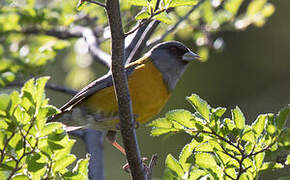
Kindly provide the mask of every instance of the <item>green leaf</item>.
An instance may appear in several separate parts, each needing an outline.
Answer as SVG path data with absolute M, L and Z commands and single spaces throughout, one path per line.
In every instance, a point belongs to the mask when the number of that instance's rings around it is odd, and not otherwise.
M 5 86 L 10 83 L 14 81 L 15 77 L 15 74 L 12 72 L 3 72 L 5 73 L 1 73 L 0 76 L 0 86 L 4 87 Z
M 253 15 L 257 13 L 262 10 L 262 9 L 267 1 L 268 0 L 256 0 L 254 1 L 253 1 L 248 5 L 246 14 L 249 15 Z
M 167 13 L 167 11 L 166 13 L 165 11 L 161 13 L 154 16 L 153 19 L 155 19 L 167 24 L 171 24 L 172 22 L 172 20 Z
M 282 164 L 274 162 L 265 162 L 264 164 L 263 162 L 261 169 L 260 167 L 260 171 L 265 171 L 269 170 L 280 169 L 284 167 Z
M 128 3 L 135 6 L 143 6 L 147 7 L 149 4 L 150 3 L 146 0 L 128 0 Z
M 63 125 L 61 123 L 55 122 L 51 122 L 46 124 L 45 125 L 43 129 L 42 128 L 40 135 L 41 137 L 46 136 L 51 133 L 57 129 L 62 128 Z
M 280 129 L 281 129 L 285 127 L 286 121 L 288 117 L 288 116 L 290 113 L 290 107 L 286 107 L 282 109 L 281 109 L 276 117 L 275 122 L 276 120 L 276 124 L 279 130 Z
M 243 1 L 244 0 L 229 0 L 225 2 L 224 7 L 225 9 L 233 15 L 236 15 L 237 11 L 238 13 L 239 8 Z
M 52 167 L 53 172 L 57 172 L 62 170 L 64 169 L 76 160 L 76 157 L 74 155 L 70 154 L 65 157 L 59 160 L 58 160 L 55 162 L 54 163 Z
M 257 169 L 258 170 L 259 170 L 263 163 L 265 155 L 265 152 L 257 154 L 254 158 L 255 162 L 255 166 Z
M 238 106 L 235 106 L 237 107 L 233 110 L 232 111 L 232 117 L 237 128 L 241 130 L 245 127 L 245 118 L 243 114 Z
M 195 154 L 195 164 L 202 168 L 215 168 L 217 166 L 216 162 L 214 158 L 211 154 L 207 153 L 199 153 Z
M 209 142 L 206 142 L 201 144 L 195 148 L 195 151 L 200 152 L 212 152 L 213 150 L 213 148 Z
M 184 173 L 184 172 L 181 166 L 177 160 L 170 154 L 168 154 L 166 158 L 165 164 L 166 168 L 170 169 L 173 172 L 179 177 L 183 177 Z
M 4 113 L 3 115 L 5 116 L 6 115 L 5 111 L 8 111 L 11 105 L 11 103 L 10 96 L 7 94 L 0 94 L 0 110 L 1 110 L 0 112 L 3 112 Z M 0 113 L 1 115 L 2 113 Z
M 214 115 L 218 117 L 218 118 L 222 117 L 225 112 L 226 112 L 226 108 L 218 107 L 219 108 L 213 109 L 212 115 Z
M 257 136 L 257 137 L 261 135 L 261 134 L 265 128 L 266 123 L 267 125 L 266 121 L 268 116 L 267 114 L 262 114 L 264 115 L 259 115 L 256 120 L 252 123 L 252 127 L 255 132 Z
M 189 5 L 196 5 L 198 1 L 196 0 L 171 0 L 169 4 L 169 7 L 175 7 Z
M 138 13 L 135 17 L 136 20 L 140 20 L 149 18 L 150 17 L 150 13 L 149 15 L 148 11 L 142 11 Z
M 44 91 L 45 85 L 48 80 L 51 77 L 46 76 L 44 77 L 42 77 L 36 80 L 36 88 L 35 99 L 37 107 L 37 109 L 36 107 L 37 111 L 42 103 L 42 99 L 43 100 L 45 96 L 44 95 Z
M 155 127 L 160 128 L 172 128 L 173 126 L 171 121 L 166 118 L 159 118 L 155 120 L 148 124 L 147 126 Z
M 77 165 L 76 163 L 76 167 L 78 174 L 81 174 L 84 178 L 85 180 L 85 178 L 88 179 L 88 171 L 89 161 L 89 157 L 88 154 L 86 159 L 82 159 L 78 160 Z
M 29 180 L 30 178 L 26 175 L 22 174 L 18 174 L 14 176 L 13 176 L 12 180 Z
M 190 144 L 185 145 L 182 150 L 179 156 L 179 162 L 182 167 L 184 171 L 189 171 L 189 169 L 191 165 L 191 164 L 186 162 L 188 158 L 192 153 L 192 143 L 188 143 Z
M 290 154 L 288 154 L 287 157 L 285 164 L 288 165 L 290 165 Z
M 192 94 L 191 96 L 186 98 L 193 106 L 198 113 L 201 114 L 202 117 L 209 121 L 210 112 L 210 108 L 206 101 L 205 101 L 202 99 L 196 94 Z
M 193 121 L 190 120 L 194 119 L 194 117 L 191 112 L 186 110 L 181 109 L 177 110 L 174 110 L 170 111 L 165 115 L 167 119 L 171 121 L 175 121 L 188 128 L 194 128 L 195 126 Z
M 201 179 L 207 175 L 209 173 L 204 170 L 198 169 L 194 168 L 196 169 L 192 169 L 190 172 L 189 180 L 194 180 Z

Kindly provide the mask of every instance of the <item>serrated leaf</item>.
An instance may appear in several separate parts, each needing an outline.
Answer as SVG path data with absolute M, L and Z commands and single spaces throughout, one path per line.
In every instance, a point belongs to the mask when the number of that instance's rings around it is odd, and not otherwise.
M 171 24 L 172 22 L 172 20 L 166 12 L 165 11 L 161 13 L 154 16 L 153 19 L 155 19 L 167 24 Z
M 189 5 L 196 5 L 198 1 L 196 0 L 171 0 L 169 4 L 169 7 L 175 7 Z
M 235 106 L 237 107 L 233 110 L 232 111 L 232 117 L 237 128 L 241 130 L 245 127 L 245 118 L 242 112 L 238 106 Z
M 261 134 L 265 128 L 267 117 L 267 115 L 265 114 L 261 115 L 259 115 L 256 120 L 252 123 L 252 127 L 255 132 L 257 136 L 257 137 L 261 135 Z
M 196 94 L 192 94 L 191 96 L 186 98 L 193 106 L 198 113 L 202 115 L 201 116 L 207 120 L 209 120 L 210 112 L 210 108 L 207 102 L 202 99 Z
M 220 118 L 220 116 L 221 118 L 226 111 L 226 108 L 219 107 L 215 109 L 214 108 L 212 114 L 215 115 Z
M 128 3 L 135 6 L 143 6 L 147 7 L 149 4 L 150 3 L 146 0 L 128 0 Z
M 188 128 L 194 128 L 195 126 L 193 121 L 191 121 L 194 117 L 191 112 L 186 110 L 180 109 L 178 110 L 174 110 L 170 111 L 165 115 L 167 119 L 171 121 L 175 121 Z
M 150 13 L 149 15 L 148 11 L 142 11 L 138 13 L 135 17 L 136 20 L 140 20 L 149 18 L 150 17 Z
M 281 129 L 285 127 L 286 121 L 288 117 L 288 116 L 290 113 L 290 107 L 286 107 L 282 109 L 281 109 L 275 119 L 276 123 L 278 129 Z
M 160 128 L 172 128 L 172 126 L 173 126 L 171 121 L 170 121 L 166 118 L 159 118 L 155 120 L 148 124 L 147 126 L 155 127 Z
M 181 166 L 177 160 L 170 154 L 168 154 L 166 158 L 165 164 L 166 168 L 167 168 L 174 172 L 179 177 L 183 177 L 184 173 L 184 172 Z
M 54 162 L 52 168 L 53 172 L 57 172 L 62 170 L 64 169 L 75 161 L 76 159 L 75 155 L 70 154 L 65 157 Z

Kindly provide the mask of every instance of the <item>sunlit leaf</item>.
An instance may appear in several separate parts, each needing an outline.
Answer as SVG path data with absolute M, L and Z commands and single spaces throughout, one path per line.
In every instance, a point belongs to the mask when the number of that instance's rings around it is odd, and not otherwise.
M 278 114 L 275 120 L 277 125 L 278 129 L 281 129 L 285 127 L 285 124 L 289 114 L 290 114 L 290 107 L 286 107 L 286 108 L 281 109 Z
M 171 24 L 172 22 L 172 20 L 166 12 L 161 12 L 163 13 L 158 14 L 153 17 L 153 19 L 155 19 L 167 24 Z
M 238 129 L 243 129 L 245 125 L 245 118 L 242 112 L 238 106 L 235 106 L 237 107 L 233 110 L 232 111 L 232 117 L 234 121 L 236 126 L 237 126 Z
M 253 129 L 257 135 L 257 136 L 261 136 L 259 135 L 264 131 L 266 123 L 267 117 L 267 115 L 265 114 L 263 115 L 259 115 L 257 118 L 252 124 Z
M 193 5 L 197 4 L 198 1 L 196 0 L 171 0 L 169 4 L 169 7 L 175 7 L 187 5 Z
M 142 11 L 138 13 L 135 17 L 136 20 L 140 20 L 149 18 L 150 17 L 150 13 L 149 15 L 148 11 Z
M 205 101 L 202 99 L 196 94 L 192 94 L 192 95 L 186 98 L 193 106 L 197 112 L 201 114 L 203 118 L 204 117 L 207 120 L 209 120 L 210 112 L 210 108 L 206 101 Z
M 166 158 L 165 164 L 166 168 L 168 168 L 175 173 L 177 173 L 175 174 L 179 177 L 183 177 L 184 172 L 181 166 L 177 160 L 170 154 L 168 154 Z
M 145 0 L 128 0 L 128 3 L 132 5 L 139 6 L 145 6 L 145 7 L 149 5 L 149 1 Z

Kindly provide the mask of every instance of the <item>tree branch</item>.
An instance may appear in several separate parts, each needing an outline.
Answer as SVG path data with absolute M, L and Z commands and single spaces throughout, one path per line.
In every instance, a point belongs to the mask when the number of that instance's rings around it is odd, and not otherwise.
M 92 30 L 89 28 L 85 28 L 87 29 L 84 29 L 82 34 L 86 41 L 88 46 L 89 52 L 95 60 L 103 64 L 108 68 L 112 67 L 111 66 L 111 56 L 99 48 L 99 45 L 96 37 Z
M 127 80 L 126 73 L 124 67 L 124 36 L 121 18 L 120 10 L 119 1 L 113 0 L 107 0 L 106 5 L 106 9 L 110 27 L 111 27 L 112 53 L 112 71 L 114 86 L 118 102 L 120 122 L 120 128 L 123 142 L 126 153 L 127 158 L 131 171 L 132 178 L 135 180 L 145 180 L 146 176 L 142 162 L 140 152 L 138 145 L 135 131 L 133 115 L 132 106 L 129 93 Z
M 105 8 L 106 6 L 106 5 L 100 2 L 91 0 L 84 0 L 87 2 L 95 4 Z
M 175 31 L 178 27 L 184 20 L 188 19 L 188 18 L 192 12 L 198 8 L 205 0 L 200 0 L 196 5 L 192 7 L 192 9 L 187 12 L 185 16 L 180 17 L 178 21 L 172 26 L 161 36 L 156 40 L 149 45 L 149 49 L 150 48 L 157 44 L 161 42 L 171 33 Z

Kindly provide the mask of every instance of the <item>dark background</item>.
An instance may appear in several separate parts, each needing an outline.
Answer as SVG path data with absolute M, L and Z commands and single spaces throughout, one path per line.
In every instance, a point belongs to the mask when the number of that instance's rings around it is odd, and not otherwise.
M 169 102 L 159 116 L 161 116 L 169 110 L 180 108 L 193 110 L 191 106 L 185 101 L 185 97 L 192 93 L 196 93 L 214 107 L 220 106 L 228 108 L 226 116 L 230 116 L 229 109 L 233 108 L 237 105 L 241 108 L 245 115 L 248 123 L 253 122 L 259 113 L 276 112 L 281 108 L 287 106 L 290 102 L 290 15 L 289 10 L 290 4 L 290 0 L 281 0 L 273 2 L 276 8 L 275 13 L 262 28 L 250 26 L 246 31 L 234 32 L 225 32 L 219 35 L 224 38 L 225 44 L 225 48 L 223 52 L 210 51 L 210 56 L 207 62 L 203 63 L 196 62 L 191 64 L 187 71 L 179 83 Z M 167 135 L 159 137 L 150 137 L 150 128 L 143 125 L 137 131 L 138 139 L 141 150 L 143 156 L 150 158 L 154 153 L 158 153 L 159 159 L 157 167 L 154 170 L 154 177 L 161 177 L 164 169 L 164 162 L 167 154 L 171 153 L 177 158 L 179 153 L 184 145 L 190 141 L 190 137 L 185 134 Z M 105 168 L 106 179 L 128 179 L 128 175 L 120 169 L 126 162 L 125 157 L 119 152 L 105 141 Z M 63 77 L 67 76 L 66 69 L 66 65 L 60 56 L 56 64 L 47 70 L 47 74 L 52 74 L 52 78 L 50 82 L 55 82 L 61 84 L 65 84 Z M 49 91 L 48 96 L 54 105 L 60 106 L 71 97 L 66 95 Z M 281 176 L 289 174 L 290 167 L 286 169 L 268 173 L 259 179 L 276 179 Z M 79 140 L 73 150 L 82 157 L 84 157 L 85 151 L 84 144 Z M 98 77 L 105 73 L 105 69 L 100 66 L 96 66 L 95 74 L 92 76 Z

